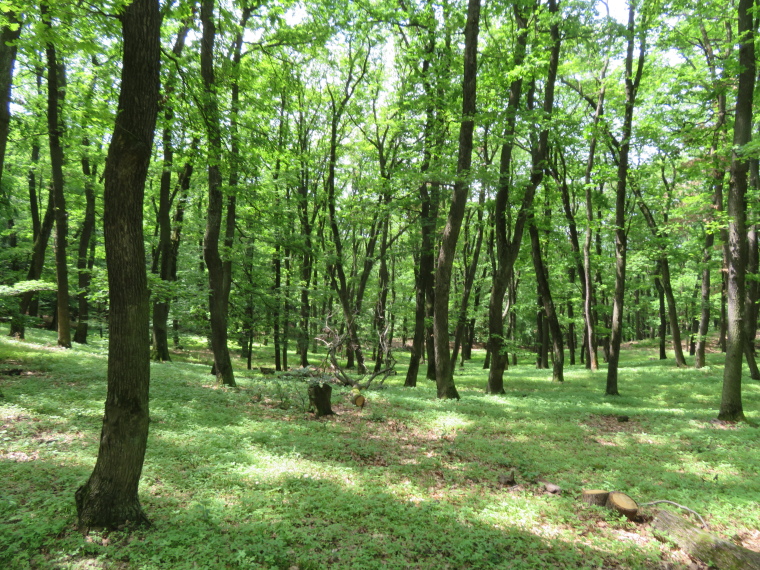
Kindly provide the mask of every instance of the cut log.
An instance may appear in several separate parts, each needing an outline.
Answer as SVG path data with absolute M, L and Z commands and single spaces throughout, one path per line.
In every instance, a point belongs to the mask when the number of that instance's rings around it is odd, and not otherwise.
M 619 492 L 611 492 L 608 497 L 605 506 L 610 509 L 614 510 L 632 520 L 635 518 L 638 512 L 638 504 L 626 494 Z
M 606 491 L 602 490 L 582 490 L 582 502 L 592 505 L 601 506 L 605 506 L 607 502 L 610 493 Z
M 366 401 L 365 397 L 362 394 L 358 393 L 354 393 L 351 398 L 351 401 L 353 404 L 361 409 L 363 409 L 364 405 L 365 405 Z
M 334 414 L 331 408 L 331 393 L 332 389 L 330 385 L 326 383 L 313 382 L 308 386 L 308 393 L 310 406 L 310 410 L 315 411 L 316 417 L 320 417 Z
M 656 515 L 652 523 L 652 527 L 664 534 L 690 555 L 709 565 L 714 566 L 720 570 L 760 570 L 760 553 L 749 550 L 733 543 L 721 539 L 701 529 L 677 515 L 669 511 L 661 510 Z

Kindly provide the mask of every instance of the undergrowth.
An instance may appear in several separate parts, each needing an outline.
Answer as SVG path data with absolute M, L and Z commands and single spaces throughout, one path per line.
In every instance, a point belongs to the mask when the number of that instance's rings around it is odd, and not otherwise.
M 567 366 L 564 385 L 551 384 L 551 372 L 518 365 L 506 372 L 506 396 L 486 396 L 482 352 L 455 373 L 461 401 L 437 401 L 433 385 L 421 374 L 417 389 L 403 388 L 403 368 L 379 390 L 369 390 L 363 411 L 351 405 L 348 389 L 333 389 L 333 416 L 317 420 L 309 412 L 304 379 L 266 376 L 237 365 L 238 390 L 215 387 L 202 351 L 173 354 L 174 362 L 151 365 L 151 432 L 139 495 L 153 527 L 81 535 L 75 528 L 74 490 L 86 480 L 95 462 L 105 391 L 105 341 L 93 337 L 91 345 L 59 350 L 51 333 L 31 329 L 27 342 L 0 337 L 0 568 L 112 568 L 116 569 L 255 568 L 311 569 L 324 568 L 688 568 L 689 560 L 670 543 L 657 541 L 645 523 L 635 523 L 579 502 L 581 489 L 621 490 L 641 503 L 663 498 L 700 512 L 715 533 L 753 547 L 760 524 L 760 454 L 757 428 L 715 422 L 722 380 L 722 355 L 711 355 L 705 370 L 676 369 L 672 361 L 655 360 L 656 349 L 647 344 L 627 348 L 620 366 L 620 397 L 603 397 L 605 373 Z M 744 387 L 745 412 L 755 420 L 760 403 L 760 383 L 747 380 Z M 271 366 L 267 347 L 255 348 L 261 365 Z M 544 481 L 561 486 L 562 495 L 546 494 Z M 517 484 L 504 483 L 513 471 Z

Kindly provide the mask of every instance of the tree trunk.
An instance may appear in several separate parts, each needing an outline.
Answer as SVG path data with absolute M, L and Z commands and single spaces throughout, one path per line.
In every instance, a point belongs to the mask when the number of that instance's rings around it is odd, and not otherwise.
M 149 332 L 149 305 L 143 236 L 143 195 L 158 108 L 161 17 L 157 0 L 134 0 L 124 11 L 121 17 L 124 38 L 121 89 L 115 126 L 106 163 L 104 205 L 104 230 L 110 294 L 110 331 L 107 396 L 97 462 L 89 479 L 76 493 L 78 524 L 83 530 L 98 527 L 115 528 L 128 523 L 148 523 L 137 493 L 147 442 L 149 419 L 150 346 L 147 339 Z
M 754 29 L 752 12 L 754 5 L 754 0 L 738 0 L 739 63 L 740 67 L 736 104 L 729 190 L 727 204 L 728 222 L 728 239 L 724 246 L 724 253 L 727 263 L 727 344 L 721 401 L 718 419 L 729 421 L 741 421 L 745 419 L 742 406 L 741 389 L 743 352 L 747 337 L 744 322 L 745 314 L 745 274 L 747 250 L 745 219 L 746 219 L 745 203 L 749 165 L 748 160 L 740 155 L 742 147 L 751 141 L 752 107 L 755 80 Z
M 690 555 L 718 570 L 760 570 L 760 554 L 719 538 L 687 522 L 677 515 L 665 510 L 661 510 L 657 513 L 651 525 L 658 531 L 664 533 L 680 547 Z
M 10 104 L 13 79 L 13 71 L 15 64 L 17 49 L 16 43 L 20 36 L 21 30 L 21 24 L 16 13 L 12 11 L 5 11 L 4 15 L 8 23 L 2 29 L 0 36 L 0 182 L 2 179 L 7 142 L 10 128 Z M 15 25 L 13 30 L 11 24 Z
M 628 39 L 625 66 L 625 109 L 618 160 L 615 211 L 615 250 L 616 254 L 615 273 L 615 283 L 608 363 L 607 378 L 605 395 L 618 395 L 618 368 L 622 336 L 623 310 L 625 292 L 627 237 L 625 226 L 626 218 L 626 199 L 630 144 L 633 114 L 637 92 L 643 70 L 645 54 L 645 36 L 642 34 L 637 67 L 634 78 L 633 64 L 635 37 L 635 8 L 630 4 L 627 31 Z
M 561 328 L 559 322 L 552 298 L 546 268 L 543 262 L 538 231 L 531 219 L 529 230 L 531 241 L 531 250 L 536 278 L 546 320 L 544 325 L 551 334 L 553 346 L 553 382 L 564 382 L 564 353 Z
M 483 185 L 479 194 L 478 207 L 478 219 L 477 234 L 474 246 L 472 252 L 472 258 L 466 269 L 463 287 L 462 298 L 455 333 L 454 347 L 451 358 L 453 368 L 466 331 L 469 299 L 475 279 L 481 249 L 483 240 L 483 213 L 485 206 L 485 188 Z
M 655 285 L 658 295 L 658 305 L 659 325 L 658 329 L 659 347 L 659 359 L 663 360 L 667 359 L 666 348 L 666 344 L 667 322 L 665 304 L 665 295 L 664 288 L 659 277 L 655 277 Z
M 215 374 L 220 383 L 227 386 L 236 386 L 227 341 L 228 287 L 229 276 L 225 275 L 225 265 L 220 254 L 219 245 L 221 235 L 223 200 L 221 168 L 222 155 L 221 124 L 220 114 L 216 94 L 217 89 L 213 56 L 216 31 L 214 20 L 214 0 L 203 0 L 201 7 L 201 19 L 203 30 L 201 46 L 201 74 L 204 86 L 204 104 L 205 122 L 208 140 L 208 192 L 207 223 L 203 241 L 203 257 L 208 270 L 209 292 L 210 332 Z
M 78 343 L 83 344 L 87 343 L 89 311 L 88 291 L 91 279 L 91 271 L 92 267 L 88 258 L 88 253 L 94 245 L 95 213 L 95 197 L 94 186 L 96 175 L 96 169 L 90 166 L 89 159 L 86 155 L 82 158 L 82 170 L 85 177 L 84 188 L 86 201 L 85 214 L 81 229 L 77 260 L 78 282 L 78 313 L 77 324 L 73 340 Z M 85 149 L 90 143 L 85 139 Z
M 160 280 L 167 285 L 171 282 L 172 249 L 171 230 L 171 209 L 173 196 L 171 192 L 171 182 L 174 158 L 174 150 L 172 140 L 175 116 L 173 102 L 170 98 L 164 105 L 163 113 L 164 123 L 162 135 L 163 163 L 159 191 L 159 204 L 157 216 L 157 224 L 159 232 L 159 241 L 156 250 L 158 271 Z M 168 288 L 152 292 L 153 299 L 152 314 L 152 359 L 161 362 L 171 360 L 168 344 L 168 320 L 170 304 L 170 296 Z M 189 29 L 188 22 L 182 22 L 172 49 L 173 58 L 180 58 Z M 164 90 L 170 97 L 174 92 L 177 76 L 173 73 L 168 76 Z
M 463 98 L 462 107 L 462 119 L 460 124 L 457 175 L 454 185 L 449 212 L 442 236 L 435 276 L 435 302 L 433 319 L 437 394 L 438 398 L 460 398 L 454 384 L 449 343 L 449 303 L 451 279 L 456 247 L 469 193 L 469 184 L 466 178 L 470 170 L 472 157 L 474 122 L 476 110 L 477 76 L 477 49 L 480 15 L 480 0 L 469 0 L 464 36 L 464 69 L 462 85 Z
M 55 45 L 48 40 L 46 51 L 48 78 L 47 99 L 48 123 L 48 132 L 55 210 L 55 256 L 57 287 L 57 299 L 58 347 L 71 348 L 67 257 L 66 253 L 68 228 L 63 175 L 64 154 L 61 142 L 63 123 L 60 115 L 65 93 L 65 79 L 63 62 L 59 63 Z M 42 3 L 41 10 L 43 20 L 48 30 L 52 33 L 52 24 L 48 4 Z
M 532 207 L 533 193 L 527 192 L 524 197 L 510 241 L 507 222 L 510 205 L 511 175 L 512 157 L 518 112 L 522 95 L 523 78 L 521 73 L 510 84 L 506 123 L 500 156 L 499 179 L 494 205 L 494 236 L 496 245 L 494 269 L 488 315 L 488 354 L 490 358 L 488 382 L 486 391 L 490 394 L 504 394 L 503 376 L 509 360 L 506 351 L 503 310 L 508 279 L 521 244 L 527 210 Z M 527 48 L 527 26 L 529 18 L 515 4 L 514 13 L 517 29 L 514 62 L 516 68 L 523 64 Z

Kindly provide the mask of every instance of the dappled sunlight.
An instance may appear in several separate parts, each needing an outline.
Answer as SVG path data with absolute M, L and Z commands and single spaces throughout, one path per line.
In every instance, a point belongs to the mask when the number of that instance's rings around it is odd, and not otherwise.
M 150 436 L 139 493 L 159 533 L 144 532 L 136 543 L 107 539 L 139 557 L 154 550 L 162 539 L 161 563 L 169 565 L 232 539 L 242 560 L 259 565 L 277 565 L 288 559 L 352 565 L 405 552 L 418 567 L 432 567 L 441 551 L 456 560 L 457 553 L 442 537 L 455 535 L 464 552 L 518 568 L 575 566 L 583 558 L 604 566 L 614 559 L 628 568 L 647 567 L 662 556 L 661 545 L 641 527 L 578 502 L 581 488 L 622 490 L 641 502 L 670 499 L 698 510 L 718 530 L 747 537 L 760 523 L 752 506 L 760 489 L 760 454 L 754 445 L 755 428 L 713 422 L 714 411 L 696 402 L 710 400 L 714 386 L 701 371 L 675 375 L 668 367 L 652 367 L 660 376 L 632 375 L 619 398 L 604 398 L 599 375 L 572 368 L 573 380 L 558 388 L 529 366 L 510 368 L 503 396 L 485 396 L 481 386 L 485 374 L 476 362 L 458 377 L 462 401 L 436 400 L 431 384 L 409 391 L 394 377 L 383 390 L 366 390 L 367 404 L 362 410 L 350 404 L 350 390 L 335 385 L 331 402 L 337 415 L 316 419 L 307 411 L 306 382 L 241 375 L 239 389 L 217 389 L 204 363 L 153 364 Z M 46 478 L 67 477 L 54 485 L 69 502 L 74 489 L 84 481 L 95 460 L 105 392 L 104 382 L 87 380 L 79 361 L 94 362 L 87 368 L 95 377 L 104 374 L 103 361 L 83 354 L 68 360 L 56 352 L 39 353 L 15 352 L 14 365 L 33 374 L 2 377 L 0 471 L 11 479 L 11 497 L 27 487 L 38 466 L 46 466 Z M 747 410 L 760 403 L 760 390 L 747 390 Z M 562 495 L 547 495 L 543 482 L 559 485 Z M 70 504 L 62 519 L 70 526 L 73 514 Z M 484 541 L 496 545 L 480 553 Z

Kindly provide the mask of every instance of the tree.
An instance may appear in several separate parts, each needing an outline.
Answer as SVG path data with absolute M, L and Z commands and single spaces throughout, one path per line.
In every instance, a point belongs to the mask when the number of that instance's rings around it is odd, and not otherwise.
M 230 284 L 229 266 L 225 266 L 219 250 L 222 222 L 223 198 L 221 166 L 222 156 L 221 122 L 214 66 L 214 47 L 216 32 L 214 17 L 214 0 L 203 0 L 201 7 L 201 21 L 203 29 L 201 48 L 201 72 L 204 88 L 203 107 L 208 149 L 208 195 L 207 222 L 203 242 L 203 255 L 208 270 L 209 292 L 209 306 L 211 330 L 211 342 L 214 359 L 213 369 L 219 382 L 230 387 L 236 385 L 227 343 L 228 333 L 228 307 Z
M 722 393 L 718 419 L 729 421 L 741 421 L 745 419 L 742 406 L 741 389 L 743 353 L 747 340 L 744 326 L 745 308 L 745 274 L 747 251 L 747 244 L 745 200 L 748 184 L 749 161 L 745 155 L 747 145 L 751 140 L 752 118 L 752 108 L 756 70 L 753 14 L 756 4 L 754 0 L 739 0 L 737 10 L 739 41 L 739 81 L 737 90 L 729 189 L 727 202 L 728 224 L 728 239 L 724 246 L 724 254 L 727 264 L 727 291 L 728 295 L 727 328 L 727 346 L 724 369 Z
M 48 134 L 52 173 L 52 186 L 54 198 L 55 236 L 55 255 L 57 286 L 57 313 L 58 345 L 67 348 L 71 348 L 67 254 L 68 225 L 64 187 L 64 153 L 61 139 L 63 135 L 63 120 L 61 116 L 63 102 L 65 94 L 65 74 L 63 62 L 59 60 L 56 47 L 52 40 L 48 39 L 46 47 L 48 81 L 47 90 L 47 110 Z M 41 3 L 42 17 L 48 31 L 52 33 L 52 24 L 50 11 L 47 3 Z
M 629 6 L 629 13 L 627 29 L 627 47 L 625 63 L 625 101 L 622 133 L 617 156 L 617 178 L 615 198 L 615 282 L 606 387 L 605 395 L 618 395 L 618 367 L 622 337 L 624 299 L 626 282 L 626 256 L 627 252 L 626 211 L 627 184 L 634 108 L 644 66 L 646 41 L 646 27 L 644 21 L 640 25 L 640 39 L 639 54 L 634 75 L 635 23 L 635 7 L 632 2 Z
M 456 247 L 469 193 L 469 177 L 471 167 L 476 106 L 477 80 L 477 51 L 480 16 L 480 0 L 469 0 L 465 30 L 464 67 L 462 86 L 462 114 L 459 133 L 459 143 L 457 168 L 450 208 L 444 229 L 438 256 L 438 263 L 435 275 L 434 339 L 435 350 L 437 394 L 439 398 L 459 398 L 453 379 L 453 370 L 449 346 L 449 301 L 452 270 Z
M 138 524 L 148 523 L 137 494 L 147 443 L 149 416 L 150 349 L 147 337 L 149 330 L 149 305 L 143 236 L 143 196 L 158 110 L 160 58 L 160 33 L 161 17 L 157 0 L 134 0 L 120 15 L 123 39 L 123 60 L 118 108 L 105 171 L 104 220 L 106 255 L 110 293 L 110 336 L 108 362 L 108 387 L 97 462 L 87 482 L 77 490 L 75 497 L 80 529 L 99 527 L 114 528 L 131 522 Z

